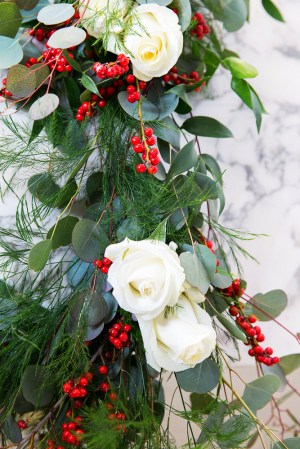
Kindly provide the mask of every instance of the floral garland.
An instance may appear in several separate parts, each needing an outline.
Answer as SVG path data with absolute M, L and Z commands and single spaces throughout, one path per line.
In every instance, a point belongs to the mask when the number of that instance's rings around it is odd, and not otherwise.
M 225 205 L 222 172 L 216 159 L 200 150 L 199 137 L 230 138 L 233 133 L 215 118 L 193 115 L 193 105 L 220 65 L 231 73 L 231 88 L 253 112 L 258 132 L 265 110 L 259 97 L 247 79 L 257 76 L 257 70 L 223 45 L 221 30 L 237 31 L 249 16 L 249 2 L 242 0 L 221 1 L 157 0 L 150 3 L 139 0 L 84 0 L 52 3 L 42 0 L 18 0 L 0 3 L 0 68 L 6 71 L 0 94 L 2 120 L 9 132 L 1 138 L 0 169 L 4 179 L 10 170 L 9 191 L 14 192 L 24 170 L 27 182 L 27 192 L 20 196 L 14 228 L 0 228 L 1 261 L 0 303 L 0 343 L 1 435 L 4 447 L 62 449 L 67 447 L 98 448 L 176 448 L 170 429 L 170 417 L 176 415 L 187 421 L 187 447 L 231 449 L 253 446 L 258 437 L 263 447 L 292 449 L 300 446 L 300 437 L 286 438 L 282 412 L 274 396 L 287 375 L 299 366 L 299 353 L 280 358 L 264 343 L 265 337 L 257 321 L 276 320 L 288 301 L 281 289 L 248 297 L 245 280 L 241 278 L 240 255 L 248 256 L 239 241 L 256 237 L 223 227 L 219 220 Z M 239 358 L 238 340 L 249 346 L 249 355 L 256 360 L 259 376 L 240 393 L 235 390 L 231 362 Z M 164 399 L 163 371 L 173 372 L 184 410 L 177 410 Z M 272 422 L 281 426 L 281 433 L 275 432 L 257 417 L 257 412 L 272 400 L 274 404 Z M 284 20 L 272 0 L 262 0 L 263 7 L 275 20 Z M 19 124 L 14 118 L 14 111 L 28 109 L 29 122 Z M 234 354 L 228 350 L 227 341 L 233 342 Z M 191 393 L 189 404 L 181 390 Z M 227 400 L 229 390 L 236 401 Z

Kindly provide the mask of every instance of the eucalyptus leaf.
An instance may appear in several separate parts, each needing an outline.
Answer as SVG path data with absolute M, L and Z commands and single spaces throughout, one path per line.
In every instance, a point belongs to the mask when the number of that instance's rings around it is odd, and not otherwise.
M 6 418 L 2 426 L 2 429 L 5 436 L 8 439 L 13 443 L 17 444 L 21 442 L 22 440 L 22 434 L 15 420 L 12 415 L 9 414 Z
M 289 438 L 282 440 L 282 444 L 281 442 L 275 442 L 272 448 L 273 449 L 299 449 L 300 447 L 300 437 L 295 437 L 293 438 Z
M 16 3 L 19 8 L 24 10 L 29 11 L 36 7 L 40 0 L 16 0 Z
M 35 77 L 35 87 L 38 88 L 46 81 L 50 73 L 49 68 L 48 66 L 42 63 L 36 63 L 38 64 L 34 64 L 28 69 L 30 70 L 34 73 Z
M 53 397 L 55 389 L 51 383 L 49 383 L 49 379 L 47 379 L 47 383 L 45 385 L 46 375 L 46 367 L 38 365 L 28 365 L 23 375 L 21 382 L 21 388 L 23 395 L 25 399 L 33 404 L 37 407 L 42 407 L 50 403 Z
M 22 97 L 22 98 L 30 96 L 34 92 L 36 85 L 36 80 L 35 75 L 30 69 L 23 65 L 17 64 L 10 68 L 7 75 L 7 88 L 14 96 L 18 97 Z
M 0 69 L 7 69 L 18 63 L 22 60 L 23 56 L 23 51 L 21 46 L 18 41 L 6 36 L 0 36 Z
M 216 362 L 207 357 L 203 362 L 198 364 L 193 368 L 177 373 L 176 376 L 179 386 L 184 390 L 188 392 L 199 393 L 201 394 L 206 393 L 214 389 L 218 385 L 220 378 L 220 371 L 219 367 Z
M 287 375 L 300 368 L 300 353 L 295 353 L 297 354 L 290 354 L 282 357 L 281 356 L 279 365 L 283 370 L 286 375 Z
M 195 173 L 194 177 L 196 184 L 200 187 L 203 192 L 203 196 L 205 196 L 205 199 L 218 199 L 219 197 L 219 193 L 220 187 L 218 187 L 217 183 L 208 176 L 201 173 Z
M 211 282 L 213 286 L 217 288 L 224 289 L 228 287 L 232 284 L 232 278 L 229 273 L 222 272 L 217 272 Z
M 65 3 L 61 3 L 59 4 L 55 4 L 49 5 L 45 7 L 39 11 L 37 16 L 37 20 L 45 25 L 56 25 L 64 22 L 72 18 L 75 14 L 75 10 L 71 4 Z
M 200 158 L 204 163 L 207 169 L 212 175 L 214 179 L 214 180 L 219 182 L 221 186 L 223 185 L 222 172 L 220 167 L 216 159 L 213 156 L 203 153 Z
M 119 226 L 116 231 L 116 233 L 118 241 L 122 241 L 123 240 L 127 237 L 130 239 L 135 240 L 139 240 L 143 234 L 143 230 L 140 224 L 137 219 L 138 218 L 132 217 L 134 218 L 128 218 L 123 221 Z
M 244 0 L 224 0 L 221 2 L 217 2 L 214 0 L 203 0 L 204 5 L 211 11 L 216 19 L 222 21 L 226 30 L 231 32 L 236 31 L 241 28 L 247 19 L 248 13 L 246 3 Z
M 84 42 L 86 38 L 86 31 L 80 28 L 74 26 L 70 26 L 59 29 L 52 34 L 48 41 L 48 46 L 54 48 L 62 49 L 66 49 L 70 47 L 77 46 Z
M 209 414 L 212 409 L 214 404 L 216 400 L 211 394 L 207 393 L 202 394 L 196 393 L 192 393 L 190 396 L 192 410 L 199 410 L 201 414 Z
M 170 216 L 169 221 L 171 225 L 176 229 L 174 230 L 180 230 L 185 224 L 188 219 L 188 208 L 186 207 L 182 207 L 184 208 L 176 209 Z
M 123 110 L 129 115 L 137 120 L 140 120 L 138 109 L 138 102 L 133 103 L 129 103 L 127 99 L 128 93 L 126 92 L 120 92 L 118 95 L 118 100 Z M 149 121 L 158 119 L 160 113 L 157 107 L 153 103 L 146 99 L 141 103 L 141 111 L 142 117 L 144 121 Z
M 58 221 L 47 233 L 47 239 L 52 239 L 52 249 L 54 250 L 62 246 L 66 246 L 72 243 L 72 232 L 75 226 L 79 220 L 77 217 L 71 216 L 66 216 Z
M 10 1 L 8 2 L 4 2 L 0 3 L 0 35 L 9 37 L 14 38 L 17 33 L 22 21 L 22 17 L 18 7 L 14 2 Z
M 72 242 L 73 248 L 78 257 L 87 262 L 93 262 L 97 259 L 102 258 L 105 250 L 109 243 L 108 238 L 101 224 L 95 223 L 94 221 L 87 219 L 81 219 L 76 225 L 73 230 L 72 237 Z
M 82 315 L 86 315 L 88 325 L 95 326 L 104 321 L 108 311 L 107 303 L 106 302 L 100 293 L 92 290 L 88 290 L 75 293 L 72 298 L 72 306 L 70 312 L 72 317 L 74 321 L 79 321 Z
M 247 340 L 246 336 L 245 335 L 237 326 L 233 321 L 227 319 L 227 318 L 220 314 L 218 314 L 217 317 L 220 322 L 224 327 L 232 336 L 245 343 Z
M 245 310 L 247 314 L 253 313 L 260 321 L 268 321 L 279 316 L 286 307 L 288 301 L 287 296 L 284 291 L 277 289 L 279 290 L 273 290 L 263 294 L 260 293 L 254 296 L 245 306 Z
M 170 144 L 177 150 L 179 150 L 180 146 L 180 132 L 181 132 L 177 125 L 174 123 L 170 117 L 166 117 L 165 119 L 159 122 L 153 123 L 152 127 L 156 136 L 164 141 L 169 143 Z
M 195 244 L 195 249 L 197 256 L 201 261 L 205 268 L 209 277 L 210 281 L 213 281 L 216 273 L 216 257 L 209 248 L 205 245 Z
M 210 281 L 206 269 L 202 263 L 196 255 L 189 252 L 185 252 L 180 254 L 180 261 L 183 268 L 186 276 L 186 280 L 194 287 L 198 288 L 202 294 L 206 294 L 210 284 Z
M 39 242 L 33 246 L 29 253 L 28 262 L 28 264 L 29 268 L 36 272 L 42 270 L 46 264 L 50 255 L 52 248 L 52 241 L 48 239 Z
M 181 26 L 182 31 L 185 31 L 188 27 L 190 25 L 192 12 L 191 9 L 191 4 L 189 0 L 173 0 L 171 7 L 176 9 L 178 12 L 179 22 Z
M 67 272 L 67 279 L 71 286 L 76 287 L 77 287 L 88 273 L 90 268 L 91 268 L 91 275 L 94 270 L 94 267 L 90 264 L 82 261 L 82 260 L 75 257 L 76 258 L 71 261 L 70 261 Z
M 270 401 L 274 393 L 280 389 L 281 383 L 280 379 L 276 376 L 269 374 L 256 379 L 247 384 L 243 395 L 243 399 L 251 410 L 254 413 L 266 406 Z
M 50 93 L 46 93 L 46 94 L 36 100 L 31 106 L 28 113 L 30 118 L 33 120 L 39 120 L 45 118 L 57 109 L 57 108 L 59 104 L 59 97 L 55 94 Z

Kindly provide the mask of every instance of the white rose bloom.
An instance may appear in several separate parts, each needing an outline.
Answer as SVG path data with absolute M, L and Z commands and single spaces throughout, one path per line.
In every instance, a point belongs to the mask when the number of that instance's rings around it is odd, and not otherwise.
M 182 52 L 183 44 L 183 35 L 178 20 L 178 16 L 170 9 L 164 6 L 160 6 L 154 3 L 150 3 L 140 5 L 133 9 L 131 18 L 132 22 L 129 26 L 128 32 L 125 32 L 124 41 L 124 45 L 131 60 L 133 67 L 133 73 L 139 80 L 148 81 L 154 77 L 159 77 L 165 74 L 174 66 Z M 112 52 L 118 53 L 122 50 L 118 45 L 112 33 L 108 48 Z
M 128 11 L 129 7 L 133 2 L 130 0 L 80 0 L 79 14 L 82 20 L 81 24 L 86 30 L 88 34 L 97 38 L 101 37 L 101 36 L 105 30 L 105 25 L 109 26 L 109 31 L 116 33 L 120 33 L 124 27 L 124 18 Z
M 168 371 L 179 372 L 193 367 L 205 359 L 210 356 L 216 345 L 216 334 L 212 326 L 211 319 L 209 315 L 199 305 L 182 295 L 178 302 L 178 306 L 173 313 L 171 312 L 165 317 L 163 313 L 153 320 L 146 321 L 139 318 L 139 323 L 146 353 L 147 362 L 153 368 L 158 371 L 162 368 Z
M 180 263 L 178 255 L 167 245 L 159 241 L 146 240 L 140 241 L 133 241 L 126 238 L 123 242 L 108 246 L 105 252 L 105 256 L 114 262 L 108 271 L 108 281 L 113 287 L 113 293 L 120 306 L 124 309 L 134 314 L 139 318 L 150 320 L 157 316 L 163 311 L 166 306 L 174 306 L 177 302 L 180 295 L 183 291 L 183 283 L 185 279 L 184 271 Z

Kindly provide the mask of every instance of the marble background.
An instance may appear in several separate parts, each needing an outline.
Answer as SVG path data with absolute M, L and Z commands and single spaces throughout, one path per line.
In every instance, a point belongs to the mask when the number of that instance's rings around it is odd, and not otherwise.
M 300 281 L 300 81 L 300 4 L 298 0 L 283 0 L 277 1 L 286 19 L 285 24 L 274 21 L 263 10 L 258 0 L 252 0 L 251 22 L 236 34 L 223 36 L 228 48 L 239 53 L 242 58 L 256 66 L 261 74 L 251 82 L 260 95 L 269 114 L 264 116 L 261 134 L 257 135 L 254 118 L 251 111 L 242 105 L 240 100 L 229 88 L 230 79 L 226 71 L 221 71 L 210 85 L 206 98 L 201 100 L 194 114 L 211 116 L 221 121 L 231 129 L 236 138 L 220 140 L 201 138 L 202 150 L 215 156 L 226 171 L 224 176 L 227 205 L 221 221 L 224 225 L 270 235 L 245 244 L 246 248 L 260 261 L 259 266 L 251 261 L 243 261 L 245 277 L 248 281 L 248 293 L 253 294 L 279 288 L 287 292 L 289 299 L 289 308 L 280 316 L 280 321 L 295 333 L 300 332 L 300 303 L 299 299 Z M 263 327 L 269 343 L 276 349 L 276 354 L 280 355 L 299 351 L 299 344 L 283 330 L 272 323 L 264 323 Z M 17 200 L 9 194 L 4 202 L 0 202 L 0 225 L 6 226 L 13 221 Z M 246 354 L 242 360 L 242 364 L 254 364 Z M 4 130 L 0 126 L 0 134 Z

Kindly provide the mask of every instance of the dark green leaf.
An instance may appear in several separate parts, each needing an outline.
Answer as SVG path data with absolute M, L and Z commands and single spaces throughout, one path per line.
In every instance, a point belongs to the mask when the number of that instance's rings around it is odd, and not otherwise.
M 194 148 L 195 144 L 195 140 L 192 140 L 185 145 L 176 155 L 174 159 L 171 164 L 167 177 L 169 179 L 192 168 L 197 164 L 198 156 Z
M 212 408 L 212 407 L 216 400 L 213 396 L 207 393 L 205 394 L 192 393 L 190 396 L 192 410 L 198 410 L 203 414 L 209 414 Z
M 200 187 L 203 192 L 203 196 L 205 196 L 205 199 L 217 199 L 219 196 L 219 192 L 220 188 L 218 188 L 217 183 L 214 181 L 208 176 L 201 173 L 195 173 L 195 180 L 196 184 Z
M 220 138 L 229 138 L 233 137 L 231 131 L 220 122 L 210 117 L 200 116 L 196 116 L 188 119 L 183 123 L 182 128 L 190 133 L 198 136 Z
M 222 315 L 218 313 L 217 317 L 218 319 L 224 327 L 226 329 L 227 329 L 232 336 L 244 342 L 247 340 L 245 335 L 237 326 L 233 321 L 229 320 Z
M 261 321 L 268 321 L 280 315 L 282 311 L 286 308 L 287 304 L 287 296 L 284 291 L 277 289 L 279 290 L 273 290 L 264 294 L 260 293 L 254 296 L 245 306 L 245 310 L 247 314 L 251 313 L 255 314 L 257 318 Z
M 216 362 L 207 357 L 202 363 L 198 364 L 193 368 L 177 373 L 176 375 L 179 386 L 184 390 L 188 392 L 198 393 L 202 394 L 210 391 L 218 385 L 220 377 L 220 372 L 219 367 Z
M 206 309 L 205 309 L 210 315 L 211 316 L 215 316 L 219 311 L 219 314 L 223 313 L 228 307 L 229 305 L 224 296 L 220 294 L 217 290 L 212 290 L 214 291 L 208 291 L 206 295 L 206 303 L 205 301 Z
M 200 160 L 204 161 L 204 163 L 207 169 L 212 175 L 214 179 L 214 180 L 219 182 L 221 186 L 223 185 L 222 172 L 218 163 L 215 158 L 208 154 L 203 154 L 200 156 Z
M 217 2 L 214 0 L 204 0 L 203 2 L 213 14 L 216 19 L 222 21 L 226 29 L 231 32 L 235 31 L 242 27 L 247 19 L 248 11 L 244 0 L 224 0 L 221 2 Z
M 81 80 L 82 85 L 87 89 L 92 92 L 98 95 L 99 93 L 98 89 L 94 81 L 87 75 L 83 74 Z
M 75 109 L 79 107 L 80 105 L 80 90 L 78 86 L 78 83 L 72 78 L 67 77 L 63 79 L 63 83 L 64 83 L 69 103 L 71 109 Z
M 280 388 L 281 384 L 280 379 L 276 376 L 268 374 L 253 381 L 247 384 L 243 395 L 243 399 L 251 410 L 255 413 L 267 405 L 272 398 L 272 395 Z
M 46 65 L 42 63 L 38 63 L 33 65 L 28 69 L 30 70 L 34 73 L 35 77 L 35 87 L 38 88 L 45 82 L 48 77 L 50 73 L 49 67 Z
M 179 230 L 185 225 L 186 221 L 184 220 L 188 220 L 188 209 L 187 207 L 183 207 L 185 208 L 177 209 L 171 214 L 169 218 L 169 223 L 177 230 Z
M 87 324 L 91 326 L 95 326 L 104 321 L 105 318 L 108 312 L 108 308 L 107 304 L 105 300 L 100 293 L 91 290 L 83 291 L 74 294 L 72 298 L 72 306 L 70 312 L 72 317 L 77 323 L 82 315 L 87 317 Z
M 161 120 L 172 114 L 176 108 L 179 100 L 177 95 L 168 92 L 163 95 L 159 96 L 158 100 L 155 104 L 159 111 L 159 115 L 158 120 Z
M 89 219 L 83 219 L 78 222 L 73 230 L 72 239 L 73 248 L 76 254 L 83 260 L 87 262 L 92 262 L 103 257 L 105 250 L 109 243 L 108 238 L 102 226 Z
M 63 51 L 63 55 L 67 60 L 67 61 L 71 66 L 73 69 L 81 73 L 82 71 L 80 64 L 75 59 L 71 58 L 68 51 L 66 50 Z M 98 95 L 98 92 L 97 93 Z
M 219 431 L 220 434 L 226 436 L 226 437 L 218 440 L 218 444 L 221 449 L 229 449 L 241 447 L 240 445 L 246 441 L 250 438 L 250 434 L 254 427 L 255 427 L 255 423 L 251 417 L 244 414 L 237 414 L 232 416 L 226 421 L 222 425 Z
M 291 354 L 284 356 L 280 358 L 280 365 L 286 375 L 287 375 L 300 368 L 300 354 L 298 353 L 296 354 Z
M 57 224 L 50 229 L 47 234 L 47 239 L 52 239 L 52 249 L 54 250 L 62 246 L 66 246 L 72 243 L 72 232 L 75 226 L 79 220 L 77 217 L 72 216 L 68 216 L 59 220 Z M 53 235 L 54 229 L 55 231 Z
M 264 8 L 270 16 L 277 20 L 281 22 L 285 22 L 285 21 L 280 11 L 277 6 L 276 6 L 272 0 L 262 0 L 262 4 Z
M 33 124 L 30 137 L 28 143 L 28 145 L 40 134 L 44 127 L 44 123 L 43 120 L 37 120 L 33 122 Z
M 53 397 L 54 391 L 54 387 L 49 383 L 49 379 L 47 380 L 47 384 L 45 384 L 46 374 L 45 376 L 46 367 L 42 366 L 34 365 L 28 365 L 23 375 L 21 383 L 21 388 L 25 399 L 33 404 L 37 407 L 42 407 L 50 403 Z
M 22 439 L 22 435 L 20 430 L 15 420 L 12 415 L 8 415 L 6 419 L 3 424 L 3 432 L 6 438 L 10 440 L 11 442 L 16 444 L 20 443 Z
M 116 232 L 117 237 L 118 241 L 122 241 L 123 240 L 127 237 L 130 239 L 135 240 L 139 240 L 143 234 L 143 230 L 136 217 L 133 218 L 128 218 L 123 221 L 117 229 Z
M 22 17 L 18 7 L 15 3 L 11 2 L 4 2 L 0 4 L 0 35 L 9 37 L 14 38 L 17 33 L 22 21 Z
M 31 10 L 38 4 L 40 0 L 16 0 L 16 3 L 19 8 L 27 11 Z
M 177 125 L 168 117 L 158 123 L 153 124 L 152 128 L 154 129 L 154 134 L 158 137 L 164 141 L 169 143 L 177 150 L 179 150 L 180 146 L 180 132 L 181 132 Z
M 59 193 L 60 189 L 58 185 L 54 182 L 53 177 L 47 172 L 45 173 L 37 174 L 32 176 L 28 181 L 28 188 L 30 193 L 36 198 L 44 204 L 55 207 L 54 206 L 56 203 L 56 198 Z
M 44 240 L 37 243 L 37 244 L 33 246 L 29 253 L 28 262 L 28 264 L 29 268 L 36 272 L 42 270 L 46 264 L 50 255 L 52 248 L 52 241 L 50 240 Z
M 213 51 L 211 51 L 208 47 L 205 52 L 204 58 L 204 62 L 206 67 L 206 75 L 210 77 L 214 74 L 219 66 L 221 61 L 219 56 Z

